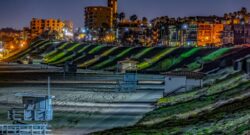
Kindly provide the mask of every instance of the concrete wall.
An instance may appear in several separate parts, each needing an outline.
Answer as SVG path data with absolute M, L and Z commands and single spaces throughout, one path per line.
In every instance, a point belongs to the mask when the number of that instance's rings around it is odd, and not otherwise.
M 169 94 L 175 91 L 179 92 L 183 92 L 191 90 L 196 87 L 202 87 L 203 85 L 203 81 L 200 79 L 191 79 L 187 78 L 184 76 L 166 76 L 165 81 L 165 86 L 164 95 L 165 95 Z
M 203 87 L 203 81 L 200 79 L 187 79 L 186 90 L 188 90 L 186 91 L 191 90 L 196 87 Z
M 165 87 L 164 94 L 167 94 L 172 92 L 176 90 L 177 89 L 181 88 L 181 87 L 185 87 L 186 85 L 186 77 L 184 76 L 166 76 L 165 81 Z M 180 90 L 185 91 L 185 89 L 183 88 L 183 89 Z

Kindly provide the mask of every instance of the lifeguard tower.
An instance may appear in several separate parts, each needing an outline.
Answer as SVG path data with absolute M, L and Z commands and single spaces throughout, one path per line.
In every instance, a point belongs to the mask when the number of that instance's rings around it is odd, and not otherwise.
M 137 73 L 135 72 L 126 72 L 124 75 L 123 79 L 120 83 L 120 88 L 119 90 L 124 92 L 135 91 L 137 88 L 138 82 Z
M 53 117 L 52 100 L 53 96 L 43 95 L 34 94 L 30 93 L 18 93 L 14 96 L 19 97 L 23 98 L 22 99 L 23 107 L 19 108 L 14 108 L 8 111 L 8 117 L 10 120 L 17 121 L 40 121 L 42 122 L 47 121 L 51 121 Z
M 40 94 L 28 93 L 18 93 L 14 95 L 22 99 L 22 102 L 23 106 L 19 108 L 12 108 L 12 109 L 8 111 L 8 119 L 13 121 L 13 124 L 6 124 L 0 125 L 0 135 L 6 134 L 11 135 L 45 135 L 49 134 L 50 130 L 48 129 L 48 125 L 47 123 L 53 119 L 53 115 L 52 100 L 55 97 L 50 95 L 50 79 L 48 79 L 48 94 L 44 95 Z M 26 123 L 32 123 L 30 124 L 24 124 Z

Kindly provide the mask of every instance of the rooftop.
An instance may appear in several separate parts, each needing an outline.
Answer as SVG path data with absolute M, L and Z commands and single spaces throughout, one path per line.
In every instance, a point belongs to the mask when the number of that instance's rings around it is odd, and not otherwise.
M 55 98 L 55 96 L 48 96 L 47 94 L 43 94 L 29 93 L 16 93 L 15 96 L 20 97 L 30 97 L 43 98 L 49 97 L 50 98 Z
M 169 76 L 186 76 L 187 78 L 196 79 L 201 79 L 205 77 L 205 74 L 203 73 L 197 72 L 183 71 L 174 71 L 172 72 L 167 72 L 166 75 Z

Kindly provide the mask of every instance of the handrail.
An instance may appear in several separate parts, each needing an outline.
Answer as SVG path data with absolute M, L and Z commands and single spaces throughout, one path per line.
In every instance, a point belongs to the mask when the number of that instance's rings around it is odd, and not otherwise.
M 174 93 L 175 93 L 184 88 L 186 88 L 186 86 L 181 86 L 177 88 L 168 93 L 165 93 L 165 90 L 164 92 L 164 96 L 169 96 L 173 94 Z

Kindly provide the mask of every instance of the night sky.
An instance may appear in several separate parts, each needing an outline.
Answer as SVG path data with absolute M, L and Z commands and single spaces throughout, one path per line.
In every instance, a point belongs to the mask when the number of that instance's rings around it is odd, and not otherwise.
M 0 28 L 6 27 L 21 28 L 25 26 L 29 26 L 29 22 L 33 17 L 40 18 L 59 18 L 65 20 L 72 20 L 76 27 L 80 27 L 84 25 L 84 19 L 83 21 L 84 11 L 84 7 L 94 5 L 105 5 L 107 0 L 0 0 Z M 119 12 L 124 11 L 128 17 L 129 15 L 136 14 L 140 17 L 146 16 L 151 19 L 157 16 L 164 16 L 177 17 L 203 15 L 222 15 L 226 12 L 237 11 L 244 6 L 250 10 L 250 0 L 119 0 Z

